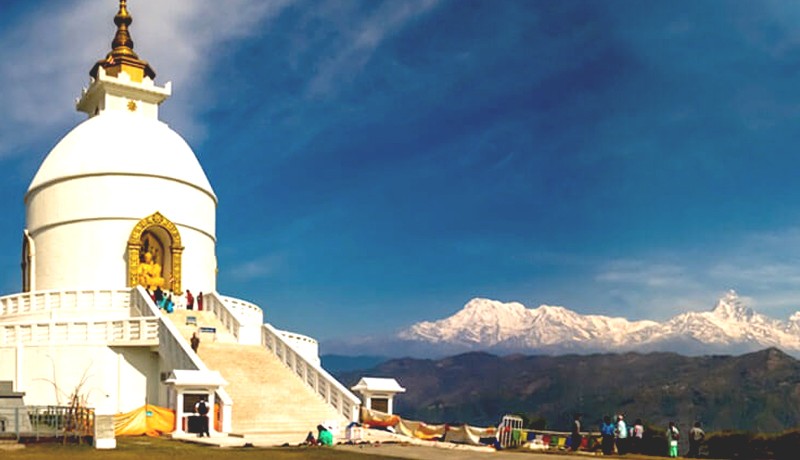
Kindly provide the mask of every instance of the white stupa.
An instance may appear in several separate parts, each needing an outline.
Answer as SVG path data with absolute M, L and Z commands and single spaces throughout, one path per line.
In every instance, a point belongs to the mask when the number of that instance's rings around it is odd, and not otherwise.
M 171 95 L 171 84 L 156 86 L 154 69 L 134 52 L 129 30 L 132 20 L 125 0 L 120 0 L 111 52 L 92 67 L 90 85 L 77 101 L 77 109 L 90 116 L 60 140 L 42 163 L 25 196 L 26 214 L 22 254 L 22 292 L 0 298 L 0 381 L 12 381 L 15 392 L 24 392 L 26 405 L 64 405 L 69 395 L 79 394 L 86 405 L 112 412 L 128 412 L 148 403 L 177 410 L 177 433 L 186 429 L 182 420 L 202 393 L 219 405 L 216 432 L 307 432 L 323 420 L 349 421 L 357 417 L 359 400 L 320 367 L 316 340 L 263 324 L 263 309 L 247 302 L 218 294 L 216 282 L 216 195 L 191 148 L 182 137 L 158 118 L 158 108 Z M 177 310 L 167 315 L 151 298 L 156 290 L 173 299 Z M 203 311 L 185 309 L 186 289 L 202 295 Z M 187 340 L 194 333 L 201 337 L 199 355 L 192 351 Z

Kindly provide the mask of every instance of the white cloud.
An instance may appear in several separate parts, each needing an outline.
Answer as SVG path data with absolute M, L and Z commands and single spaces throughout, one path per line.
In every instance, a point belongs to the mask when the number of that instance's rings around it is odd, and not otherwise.
M 665 254 L 648 254 L 636 259 L 618 260 L 599 265 L 594 279 L 607 287 L 611 298 L 619 300 L 634 309 L 646 312 L 642 317 L 652 318 L 651 313 L 662 318 L 685 311 L 711 308 L 716 300 L 728 289 L 736 289 L 745 304 L 764 314 L 779 318 L 786 317 L 800 307 L 800 264 L 795 263 L 800 256 L 800 229 L 789 228 L 765 232 L 758 232 L 728 241 L 722 246 L 714 248 L 693 249 Z
M 625 284 L 640 285 L 646 287 L 668 288 L 675 287 L 685 287 L 693 284 L 684 267 L 672 264 L 658 263 L 636 260 L 616 260 L 605 265 L 596 276 L 597 281 Z
M 4 108 L 0 121 L 0 157 L 9 155 L 39 139 L 54 139 L 81 118 L 74 110 L 73 100 L 88 83 L 88 70 L 109 51 L 115 28 L 112 21 L 117 9 L 115 3 L 90 0 L 74 0 L 47 4 L 37 4 L 38 10 L 32 10 L 14 28 L 0 31 L 0 59 L 5 63 L 0 69 L 0 83 L 5 88 L 0 94 L 0 103 Z M 213 54 L 229 42 L 257 34 L 266 21 L 277 15 L 294 0 L 227 0 L 223 2 L 212 0 L 137 0 L 129 3 L 129 9 L 134 19 L 131 31 L 136 50 L 142 58 L 148 60 L 157 72 L 159 85 L 174 79 L 176 97 L 189 100 L 207 97 L 208 91 L 203 90 L 204 78 L 215 63 Z M 198 120 L 191 104 L 176 104 L 170 110 L 170 122 L 190 137 L 202 137 L 203 127 Z
M 230 268 L 230 276 L 235 279 L 241 281 L 249 281 L 261 278 L 265 278 L 279 272 L 284 263 L 284 257 L 281 255 L 267 255 L 257 259 L 245 261 Z
M 344 35 L 342 42 L 344 45 L 334 54 L 318 64 L 318 69 L 315 76 L 309 83 L 307 89 L 307 96 L 313 97 L 325 95 L 333 90 L 342 82 L 348 82 L 366 66 L 375 51 L 385 39 L 400 31 L 411 20 L 429 11 L 440 3 L 440 0 L 410 0 L 401 2 L 397 1 L 383 3 L 375 12 L 355 24 L 345 23 L 339 24 L 338 32 Z

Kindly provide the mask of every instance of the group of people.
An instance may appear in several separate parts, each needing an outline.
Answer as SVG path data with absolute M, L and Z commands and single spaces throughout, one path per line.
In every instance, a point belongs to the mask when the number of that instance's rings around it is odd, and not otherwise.
M 306 445 L 317 446 L 333 446 L 333 435 L 329 429 L 323 425 L 317 425 L 318 434 L 316 438 L 314 437 L 313 432 L 309 432 L 306 438 L 305 443 Z
M 176 307 L 172 297 L 172 293 L 163 291 L 160 287 L 156 287 L 152 292 L 148 290 L 151 298 L 158 308 L 163 310 L 168 313 L 172 313 Z M 199 293 L 196 299 L 193 295 L 187 288 L 185 298 L 185 306 L 187 310 L 194 310 L 195 304 L 195 299 L 197 302 L 197 311 L 203 311 L 203 292 Z M 190 340 L 191 347 L 194 352 L 197 353 L 201 339 L 195 331 Z
M 163 310 L 168 313 L 172 313 L 175 308 L 175 304 L 172 297 L 172 293 L 163 291 L 160 287 L 156 287 L 152 292 L 148 291 L 151 297 L 151 298 L 158 308 Z
M 186 310 L 193 310 L 195 305 L 195 298 L 188 288 L 186 291 Z M 197 300 L 197 310 L 202 312 L 203 308 L 203 294 L 204 293 L 200 292 L 197 297 L 196 302 Z
M 688 441 L 689 445 L 689 449 L 686 455 L 687 458 L 699 458 L 700 454 L 700 447 L 705 438 L 705 433 L 700 422 L 696 421 L 693 426 L 689 431 Z M 674 422 L 670 421 L 665 436 L 668 442 L 668 457 L 678 457 L 678 444 L 680 437 L 680 432 Z
M 613 454 L 615 449 L 618 454 L 623 455 L 632 452 L 639 452 L 641 449 L 641 444 L 644 434 L 644 426 L 641 419 L 636 419 L 633 425 L 629 428 L 622 414 L 617 414 L 613 420 L 611 416 L 604 416 L 600 429 L 601 435 L 601 448 L 604 455 L 609 455 Z
M 609 416 L 604 416 L 600 427 L 601 441 L 601 450 L 604 455 L 613 455 L 615 452 L 620 455 L 640 452 L 644 435 L 644 426 L 641 419 L 636 419 L 632 426 L 627 426 L 623 414 L 618 414 L 613 419 Z M 692 458 L 699 458 L 700 447 L 706 436 L 700 422 L 695 422 L 689 433 L 689 449 L 685 457 Z M 680 433 L 676 424 L 670 420 L 665 436 L 667 443 L 667 452 L 669 457 L 678 457 L 678 442 L 680 438 Z M 574 451 L 579 450 L 583 440 L 581 421 L 582 414 L 578 413 L 574 417 L 572 428 L 570 447 Z
M 172 292 L 162 290 L 161 287 L 156 287 L 153 291 L 149 290 L 147 291 L 153 301 L 159 308 L 164 310 L 168 313 L 172 313 L 176 306 Z M 203 311 L 203 292 L 199 293 L 196 300 L 190 290 L 186 289 L 185 309 L 190 310 L 194 310 L 195 304 L 195 299 L 197 302 L 197 311 Z

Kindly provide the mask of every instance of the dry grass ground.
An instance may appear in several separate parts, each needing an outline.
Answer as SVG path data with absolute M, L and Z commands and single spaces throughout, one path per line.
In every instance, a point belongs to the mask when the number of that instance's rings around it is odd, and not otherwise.
M 0 457 L 4 460 L 48 460 L 52 459 L 67 460 L 101 459 L 106 460 L 137 460 L 141 459 L 154 460 L 166 459 L 173 460 L 192 460 L 215 459 L 246 460 L 265 459 L 288 460 L 302 459 L 321 460 L 343 460 L 355 457 L 367 460 L 396 459 L 397 457 L 364 454 L 332 448 L 216 448 L 158 438 L 134 437 L 132 438 L 117 438 L 118 448 L 114 450 L 98 450 L 86 445 L 63 445 L 59 443 L 30 444 L 25 449 L 0 451 Z

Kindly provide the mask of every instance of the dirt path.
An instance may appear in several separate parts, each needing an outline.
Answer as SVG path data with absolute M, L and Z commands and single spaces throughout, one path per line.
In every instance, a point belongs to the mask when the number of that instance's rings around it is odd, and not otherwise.
M 337 445 L 335 450 L 345 450 L 374 455 L 379 455 L 412 459 L 426 460 L 430 459 L 443 460 L 544 460 L 567 459 L 586 459 L 594 456 L 586 454 L 551 454 L 537 453 L 528 451 L 488 452 L 449 449 L 432 447 L 396 444 L 383 444 L 379 445 Z

